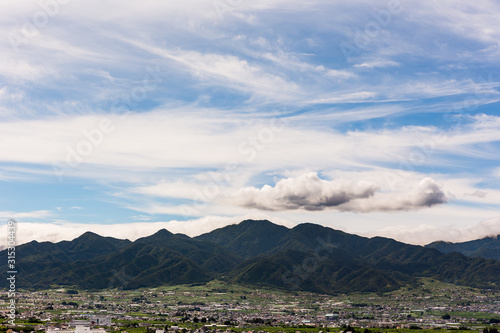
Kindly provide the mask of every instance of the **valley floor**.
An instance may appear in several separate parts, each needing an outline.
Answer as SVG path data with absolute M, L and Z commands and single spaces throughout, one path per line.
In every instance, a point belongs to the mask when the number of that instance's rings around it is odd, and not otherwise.
M 482 290 L 442 283 L 429 279 L 421 279 L 419 285 L 406 287 L 390 293 L 378 294 L 363 293 L 327 295 L 299 292 L 298 293 L 228 284 L 218 281 L 197 285 L 166 286 L 152 289 L 126 290 L 108 290 L 95 292 L 65 289 L 55 289 L 40 291 L 23 291 L 16 294 L 16 316 L 14 330 L 24 327 L 24 332 L 34 330 L 44 331 L 49 327 L 62 327 L 74 320 L 89 320 L 90 315 L 103 315 L 113 320 L 106 328 L 107 332 L 127 332 L 132 333 L 153 332 L 157 329 L 186 332 L 226 331 L 241 332 L 338 332 L 342 331 L 377 332 L 428 330 L 443 330 L 449 331 L 470 330 L 481 331 L 494 329 L 496 323 L 500 322 L 500 291 Z M 9 326 L 8 297 L 5 291 L 0 297 L 3 303 L 3 327 L 5 331 Z

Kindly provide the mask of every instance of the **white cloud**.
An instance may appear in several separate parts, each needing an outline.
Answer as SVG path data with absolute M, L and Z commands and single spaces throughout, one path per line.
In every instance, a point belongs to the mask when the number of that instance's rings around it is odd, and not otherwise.
M 130 217 L 134 220 L 139 221 L 149 221 L 151 220 L 151 216 L 145 215 L 136 215 L 138 216 L 134 216 Z
M 357 76 L 353 73 L 345 70 L 335 70 L 331 69 L 326 71 L 326 75 L 327 77 L 342 78 L 344 79 L 353 78 Z
M 165 184 L 179 182 L 177 177 L 193 175 L 191 168 L 210 168 L 222 171 L 234 161 L 242 169 L 231 173 L 231 180 L 245 169 L 249 177 L 256 173 L 268 170 L 305 168 L 317 170 L 346 169 L 357 167 L 367 167 L 371 169 L 390 163 L 396 168 L 406 161 L 410 168 L 419 166 L 427 165 L 452 167 L 460 158 L 492 159 L 496 156 L 491 144 L 497 141 L 500 133 L 497 117 L 481 118 L 482 131 L 478 131 L 475 125 L 477 121 L 446 131 L 431 127 L 416 126 L 377 130 L 356 131 L 340 133 L 313 121 L 309 123 L 303 115 L 287 118 L 287 124 L 273 123 L 235 115 L 231 118 L 211 110 L 198 110 L 187 107 L 175 110 L 150 112 L 135 115 L 117 116 L 105 116 L 93 115 L 66 117 L 55 117 L 45 120 L 29 120 L 5 121 L 0 124 L 0 150 L 4 152 L 1 157 L 3 162 L 26 163 L 22 168 L 4 168 L 4 172 L 31 173 L 37 176 L 43 175 L 56 177 L 52 170 L 52 163 L 57 162 L 68 167 L 64 177 L 80 176 L 97 179 L 112 177 L 141 181 L 141 174 L 148 174 L 160 168 L 188 168 L 174 174 Z M 102 133 L 102 138 L 95 133 L 104 118 L 110 119 L 113 129 L 110 133 Z M 147 186 L 156 186 L 157 192 L 163 185 L 158 185 L 165 176 L 158 174 L 153 181 L 149 180 L 141 190 L 145 191 Z M 85 153 L 80 155 L 81 163 L 75 163 L 75 152 L 79 149 Z M 171 188 L 179 189 L 180 197 L 189 196 L 179 185 Z M 91 144 L 85 133 L 93 133 L 96 144 Z M 41 170 L 39 165 L 46 165 L 49 170 Z M 182 182 L 189 184 L 185 177 Z
M 497 20 L 497 14 L 500 9 L 497 2 L 489 0 L 479 0 L 472 8 L 469 3 L 446 0 L 438 4 L 432 1 L 424 1 L 412 4 L 412 19 L 417 19 L 429 26 L 432 30 L 441 32 L 445 29 L 461 37 L 465 37 L 474 40 L 479 40 L 488 43 L 498 43 L 500 40 L 500 33 L 495 28 Z
M 343 179 L 337 179 L 330 181 L 320 179 L 316 173 L 309 173 L 293 178 L 279 180 L 274 187 L 265 184 L 260 190 L 254 187 L 242 188 L 233 195 L 236 204 L 246 207 L 272 211 L 295 210 L 299 209 L 313 211 L 329 209 L 333 208 L 342 211 L 360 212 L 412 210 L 447 203 L 447 198 L 440 186 L 430 178 L 423 178 L 410 193 L 375 193 L 381 188 L 377 183 L 362 181 L 354 182 Z
M 479 190 L 477 190 L 471 193 L 467 193 L 464 195 L 467 195 L 483 199 L 487 197 L 488 192 Z
M 11 82 L 17 82 L 30 81 L 35 82 L 47 77 L 55 74 L 52 69 L 40 64 L 41 65 L 35 65 L 23 60 L 18 59 L 14 61 L 4 61 L 0 62 L 0 75 L 7 79 Z
M 400 65 L 399 63 L 391 60 L 384 60 L 380 59 L 382 60 L 375 60 L 353 65 L 354 68 L 369 68 L 367 69 L 380 68 L 391 67 Z
M 475 6 L 451 0 L 404 3 L 402 12 L 392 18 L 348 66 L 339 51 L 339 42 L 350 41 L 349 33 L 364 29 L 374 18 L 372 12 L 387 8 L 387 1 L 367 0 L 349 2 L 281 0 L 243 2 L 219 17 L 210 0 L 119 2 L 90 0 L 84 3 L 69 2 L 18 52 L 14 52 L 7 38 L 0 40 L 0 76 L 4 88 L 0 88 L 0 146 L 2 167 L 1 180 L 30 182 L 55 178 L 51 163 L 66 163 L 70 152 L 90 139 L 83 132 L 94 131 L 103 117 L 109 117 L 115 128 L 73 167 L 69 167 L 63 178 L 80 177 L 91 181 L 119 182 L 129 209 L 134 200 L 136 209 L 162 215 L 180 212 L 172 199 L 192 199 L 194 191 L 214 183 L 200 176 L 207 170 L 222 171 L 233 160 L 241 167 L 220 190 L 220 196 L 209 197 L 204 213 L 242 214 L 223 199 L 245 186 L 265 183 L 262 174 L 291 174 L 301 170 L 320 170 L 331 179 L 352 179 L 352 185 L 361 180 L 381 187 L 368 198 L 353 198 L 332 210 L 400 211 L 442 203 L 447 197 L 461 203 L 498 207 L 500 192 L 489 167 L 499 157 L 500 117 L 488 115 L 464 116 L 451 125 L 434 114 L 435 126 L 402 126 L 398 117 L 419 112 L 434 113 L 455 110 L 466 112 L 500 100 L 499 85 L 488 73 L 497 73 L 500 37 L 497 27 L 499 4 L 491 0 L 479 0 Z M 129 97 L 142 82 L 148 67 L 161 66 L 163 83 L 148 91 L 145 99 L 134 107 L 138 114 L 103 116 L 110 104 L 123 96 Z M 38 3 L 4 1 L 0 5 L 6 19 L 0 25 L 3 36 L 22 31 L 20 25 L 42 9 Z M 403 162 L 413 171 L 427 166 L 446 174 L 427 175 L 416 171 L 399 179 L 397 189 L 389 189 L 383 178 L 370 179 L 377 170 L 400 175 Z M 268 119 L 274 109 L 287 109 L 287 124 L 272 132 Z M 43 218 L 45 214 L 27 207 L 24 217 Z M 350 169 L 357 175 L 339 177 L 335 176 Z M 455 176 L 451 173 L 468 169 L 471 174 Z M 443 189 L 430 179 L 418 185 L 425 176 L 438 180 Z M 418 31 L 420 38 L 408 38 L 411 31 Z M 332 21 L 329 13 L 344 13 Z M 421 159 L 411 162 L 411 158 L 420 154 Z M 327 111 L 324 104 L 334 104 Z M 360 122 L 377 118 L 377 122 Z
M 364 212 L 364 213 L 376 211 L 407 211 L 419 209 L 447 203 L 448 199 L 440 186 L 431 178 L 428 177 L 421 180 L 411 192 L 407 193 L 378 193 L 372 197 L 365 200 L 354 200 L 339 207 L 339 209 L 343 211 Z
M 237 89 L 263 97 L 281 101 L 288 99 L 294 99 L 300 93 L 299 86 L 293 82 L 289 81 L 278 75 L 269 73 L 257 64 L 252 64 L 245 60 L 232 55 L 228 55 L 211 53 L 202 53 L 194 51 L 171 50 L 147 44 L 137 41 L 128 40 L 129 43 L 135 46 L 151 53 L 172 61 L 182 66 L 186 69 L 193 75 L 204 81 L 208 80 L 214 85 L 220 85 L 230 89 Z
M 196 188 L 204 186 L 201 184 L 187 183 L 184 181 L 179 180 L 174 182 L 161 182 L 157 184 L 148 186 L 141 186 L 132 190 L 135 192 L 151 196 L 164 197 L 169 197 L 182 198 L 193 199 L 195 196 L 195 192 Z
M 46 210 L 38 210 L 36 211 L 24 212 L 4 211 L 0 211 L 0 218 L 5 219 L 40 219 L 49 217 L 53 215 L 52 211 Z
M 366 102 L 376 97 L 378 93 L 367 91 L 358 91 L 358 92 L 339 94 L 332 95 L 328 96 L 324 96 L 310 101 L 307 103 L 314 104 L 323 104 L 346 103 L 357 103 Z
M 303 209 L 312 211 L 325 209 L 338 206 L 357 198 L 366 198 L 373 195 L 378 188 L 376 184 L 365 182 L 353 182 L 341 179 L 330 181 L 323 180 L 318 177 L 317 173 L 308 173 L 295 178 L 282 179 L 276 183 L 275 188 L 265 184 L 260 190 L 254 187 L 249 187 L 241 189 L 232 196 L 237 204 L 246 207 L 274 211 Z
M 274 53 L 267 52 L 261 55 L 257 52 L 251 51 L 247 51 L 250 55 L 272 61 L 275 64 L 281 67 L 294 71 L 304 72 L 311 73 L 318 73 L 327 77 L 332 77 L 341 79 L 345 79 L 356 78 L 356 74 L 352 72 L 345 69 L 333 69 L 327 68 L 322 65 L 315 65 L 299 60 L 296 55 L 287 54 L 281 50 Z
M 392 226 L 380 229 L 372 233 L 381 236 L 393 238 L 406 243 L 422 245 L 428 244 L 433 241 L 463 242 L 483 238 L 489 236 L 500 235 L 500 218 L 486 220 L 474 225 L 468 226 L 457 226 L 452 224 L 446 225 L 438 225 L 422 224 L 410 226 L 406 225 Z

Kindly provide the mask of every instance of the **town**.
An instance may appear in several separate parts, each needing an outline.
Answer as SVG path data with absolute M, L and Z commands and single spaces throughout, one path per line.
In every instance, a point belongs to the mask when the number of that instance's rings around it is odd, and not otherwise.
M 363 330 L 367 332 L 376 331 L 420 329 L 429 330 L 471 330 L 495 333 L 500 319 L 500 291 L 482 290 L 442 283 L 429 279 L 422 279 L 420 285 L 406 287 L 396 291 L 382 294 L 368 293 L 325 295 L 303 292 L 288 292 L 263 288 L 258 289 L 215 281 L 206 284 L 194 285 L 168 286 L 135 290 L 121 290 L 87 291 L 62 288 L 39 291 L 17 291 L 16 325 L 9 325 L 9 310 L 3 310 L 3 330 L 22 331 L 43 331 L 51 333 L 157 332 L 237 332 L 326 332 Z M 8 295 L 4 291 L 0 297 L 4 305 L 8 304 Z

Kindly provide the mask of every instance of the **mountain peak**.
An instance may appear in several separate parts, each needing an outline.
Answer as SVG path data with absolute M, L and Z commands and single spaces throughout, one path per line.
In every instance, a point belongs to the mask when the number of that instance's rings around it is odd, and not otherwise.
M 154 234 L 152 235 L 163 236 L 169 236 L 174 235 L 171 232 L 165 229 L 161 229 Z
M 160 229 L 155 233 L 149 236 L 143 237 L 136 240 L 136 243 L 147 243 L 151 242 L 164 241 L 168 239 L 173 236 L 175 235 L 169 231 L 165 229 Z
M 316 233 L 319 235 L 326 232 L 331 233 L 341 234 L 345 234 L 345 232 L 325 226 L 313 223 L 307 222 L 299 224 L 290 230 L 293 232 L 297 232 L 307 234 Z
M 99 234 L 89 231 L 87 231 L 77 238 L 87 239 L 92 238 L 102 238 L 104 237 L 99 235 Z
M 257 223 L 271 224 L 275 224 L 267 220 L 262 220 L 246 219 L 248 220 L 244 220 L 237 224 L 238 225 L 243 225 L 241 226 L 249 225 Z
M 70 241 L 63 241 L 60 243 L 67 244 L 76 244 L 87 243 L 102 240 L 106 237 L 104 237 L 96 233 L 89 231 L 87 231 L 76 238 Z
M 275 246 L 279 241 L 289 230 L 287 227 L 273 223 L 267 220 L 253 220 L 249 219 L 243 221 L 238 224 L 233 224 L 196 237 L 198 239 L 210 241 L 223 246 L 227 246 L 229 249 L 246 258 L 252 257 L 268 251 Z

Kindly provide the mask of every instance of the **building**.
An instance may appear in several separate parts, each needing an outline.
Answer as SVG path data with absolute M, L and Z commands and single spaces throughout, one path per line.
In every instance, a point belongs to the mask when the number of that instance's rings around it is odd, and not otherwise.
M 111 318 L 110 316 L 102 315 L 91 315 L 89 319 L 91 324 L 93 325 L 102 326 L 111 326 Z
M 75 329 L 63 329 L 51 327 L 47 328 L 46 333 L 107 333 L 105 332 L 107 331 L 102 328 L 92 328 L 88 325 L 76 325 Z
M 69 327 L 75 327 L 79 325 L 84 326 L 90 326 L 90 321 L 88 320 L 73 320 L 69 323 Z
M 339 319 L 339 315 L 337 314 L 326 314 L 325 317 L 326 320 L 329 321 L 337 321 Z

